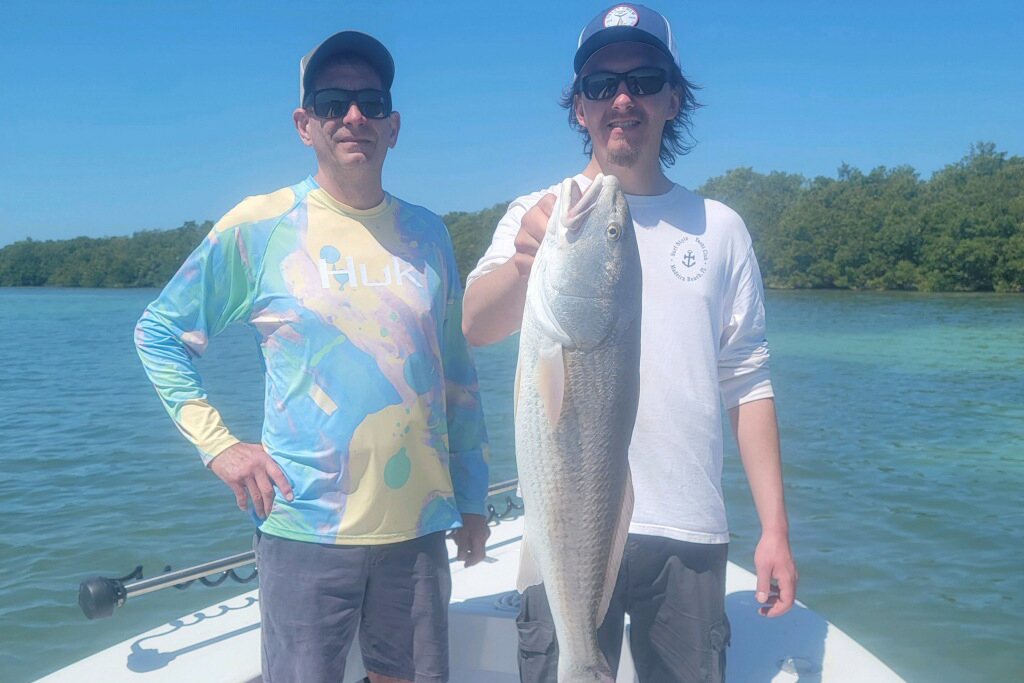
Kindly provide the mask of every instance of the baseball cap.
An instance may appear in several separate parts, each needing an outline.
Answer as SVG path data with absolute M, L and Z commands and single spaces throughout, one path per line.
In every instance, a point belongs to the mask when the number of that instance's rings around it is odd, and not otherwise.
M 574 62 L 574 77 L 578 75 L 588 59 L 601 48 L 617 42 L 637 42 L 650 45 L 657 49 L 679 66 L 679 58 L 668 21 L 659 13 L 640 4 L 617 4 L 599 13 L 586 25 L 580 36 Z
M 329 58 L 340 53 L 353 53 L 365 59 L 379 74 L 384 90 L 390 90 L 394 77 L 394 62 L 392 56 L 382 43 L 368 34 L 356 31 L 342 31 L 328 37 L 300 60 L 300 107 L 304 101 L 306 92 L 312 87 L 312 78 L 321 65 Z

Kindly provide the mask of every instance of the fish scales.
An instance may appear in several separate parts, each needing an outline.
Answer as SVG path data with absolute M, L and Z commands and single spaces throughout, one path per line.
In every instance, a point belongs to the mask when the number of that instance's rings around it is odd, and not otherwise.
M 559 645 L 559 682 L 606 681 L 611 677 L 597 644 L 596 632 L 619 567 L 632 498 L 627 457 L 639 392 L 640 268 L 632 226 L 622 191 L 614 177 L 600 175 L 580 201 L 587 214 L 582 226 L 566 233 L 561 224 L 569 207 L 577 203 L 571 187 L 565 184 L 531 274 L 521 332 L 516 405 L 516 447 L 520 484 L 526 508 L 526 554 L 532 557 L 547 592 Z M 565 387 L 552 391 L 549 379 L 561 370 Z M 614 240 L 608 238 L 611 223 L 620 231 Z M 557 412 L 551 412 L 552 395 L 558 397 Z M 520 584 L 531 582 L 521 575 Z
M 574 646 L 566 640 L 595 630 L 600 597 L 612 548 L 612 533 L 619 521 L 629 469 L 625 458 L 599 457 L 599 453 L 627 452 L 629 435 L 614 427 L 617 421 L 632 409 L 627 392 L 611 392 L 616 383 L 605 368 L 616 366 L 621 349 L 603 349 L 587 354 L 576 352 L 566 354 L 567 390 L 557 430 L 549 432 L 541 422 L 545 416 L 534 413 L 539 419 L 523 419 L 516 428 L 519 443 L 533 443 L 539 457 L 526 459 L 520 466 L 520 483 L 529 506 L 525 522 L 531 551 L 542 567 L 545 586 L 555 619 L 561 651 L 571 651 Z M 595 407 L 580 411 L 579 402 Z M 544 515 L 537 514 L 537 507 L 544 507 Z

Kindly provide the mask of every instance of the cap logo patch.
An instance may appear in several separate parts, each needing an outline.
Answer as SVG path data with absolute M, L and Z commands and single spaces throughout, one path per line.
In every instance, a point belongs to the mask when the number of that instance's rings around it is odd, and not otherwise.
M 605 28 L 616 26 L 637 26 L 639 18 L 635 9 L 626 5 L 621 5 L 613 8 L 606 15 L 603 23 Z

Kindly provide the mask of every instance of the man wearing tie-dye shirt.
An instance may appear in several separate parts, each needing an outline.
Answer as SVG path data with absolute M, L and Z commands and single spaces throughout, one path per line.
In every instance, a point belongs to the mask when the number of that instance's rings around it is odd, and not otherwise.
M 479 563 L 488 531 L 483 515 L 488 478 L 486 440 L 475 372 L 462 331 L 460 282 L 447 229 L 436 215 L 383 192 L 381 175 L 384 158 L 397 139 L 401 119 L 390 103 L 395 64 L 384 46 L 366 34 L 346 30 L 327 39 L 300 61 L 300 104 L 292 116 L 301 141 L 315 150 L 317 175 L 271 194 L 249 197 L 223 217 L 140 318 L 135 339 L 144 367 L 177 427 L 197 447 L 204 463 L 233 489 L 240 509 L 251 501 L 256 515 L 264 680 L 273 682 L 340 680 L 356 629 L 370 681 L 447 681 L 447 605 L 451 588 L 444 534 L 453 529 L 460 559 Z M 266 370 L 265 412 L 261 444 L 246 444 L 234 437 L 208 399 L 193 362 L 217 333 L 235 321 L 255 331 Z

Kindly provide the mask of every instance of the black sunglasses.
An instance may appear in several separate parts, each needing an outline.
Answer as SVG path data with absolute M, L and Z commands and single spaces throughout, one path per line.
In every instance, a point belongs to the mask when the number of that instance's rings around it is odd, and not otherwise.
M 311 92 L 307 98 L 307 107 L 311 107 L 318 118 L 331 119 L 343 118 L 348 112 L 353 102 L 365 117 L 373 119 L 382 119 L 388 117 L 392 112 L 392 104 L 390 92 L 376 89 L 347 90 L 338 88 L 329 88 Z
M 635 96 L 652 95 L 661 91 L 668 80 L 668 75 L 665 69 L 654 67 L 640 67 L 625 73 L 618 73 L 607 71 L 600 71 L 581 78 L 578 90 L 589 100 L 604 100 L 612 98 L 618 90 L 618 83 L 625 81 L 628 92 Z

